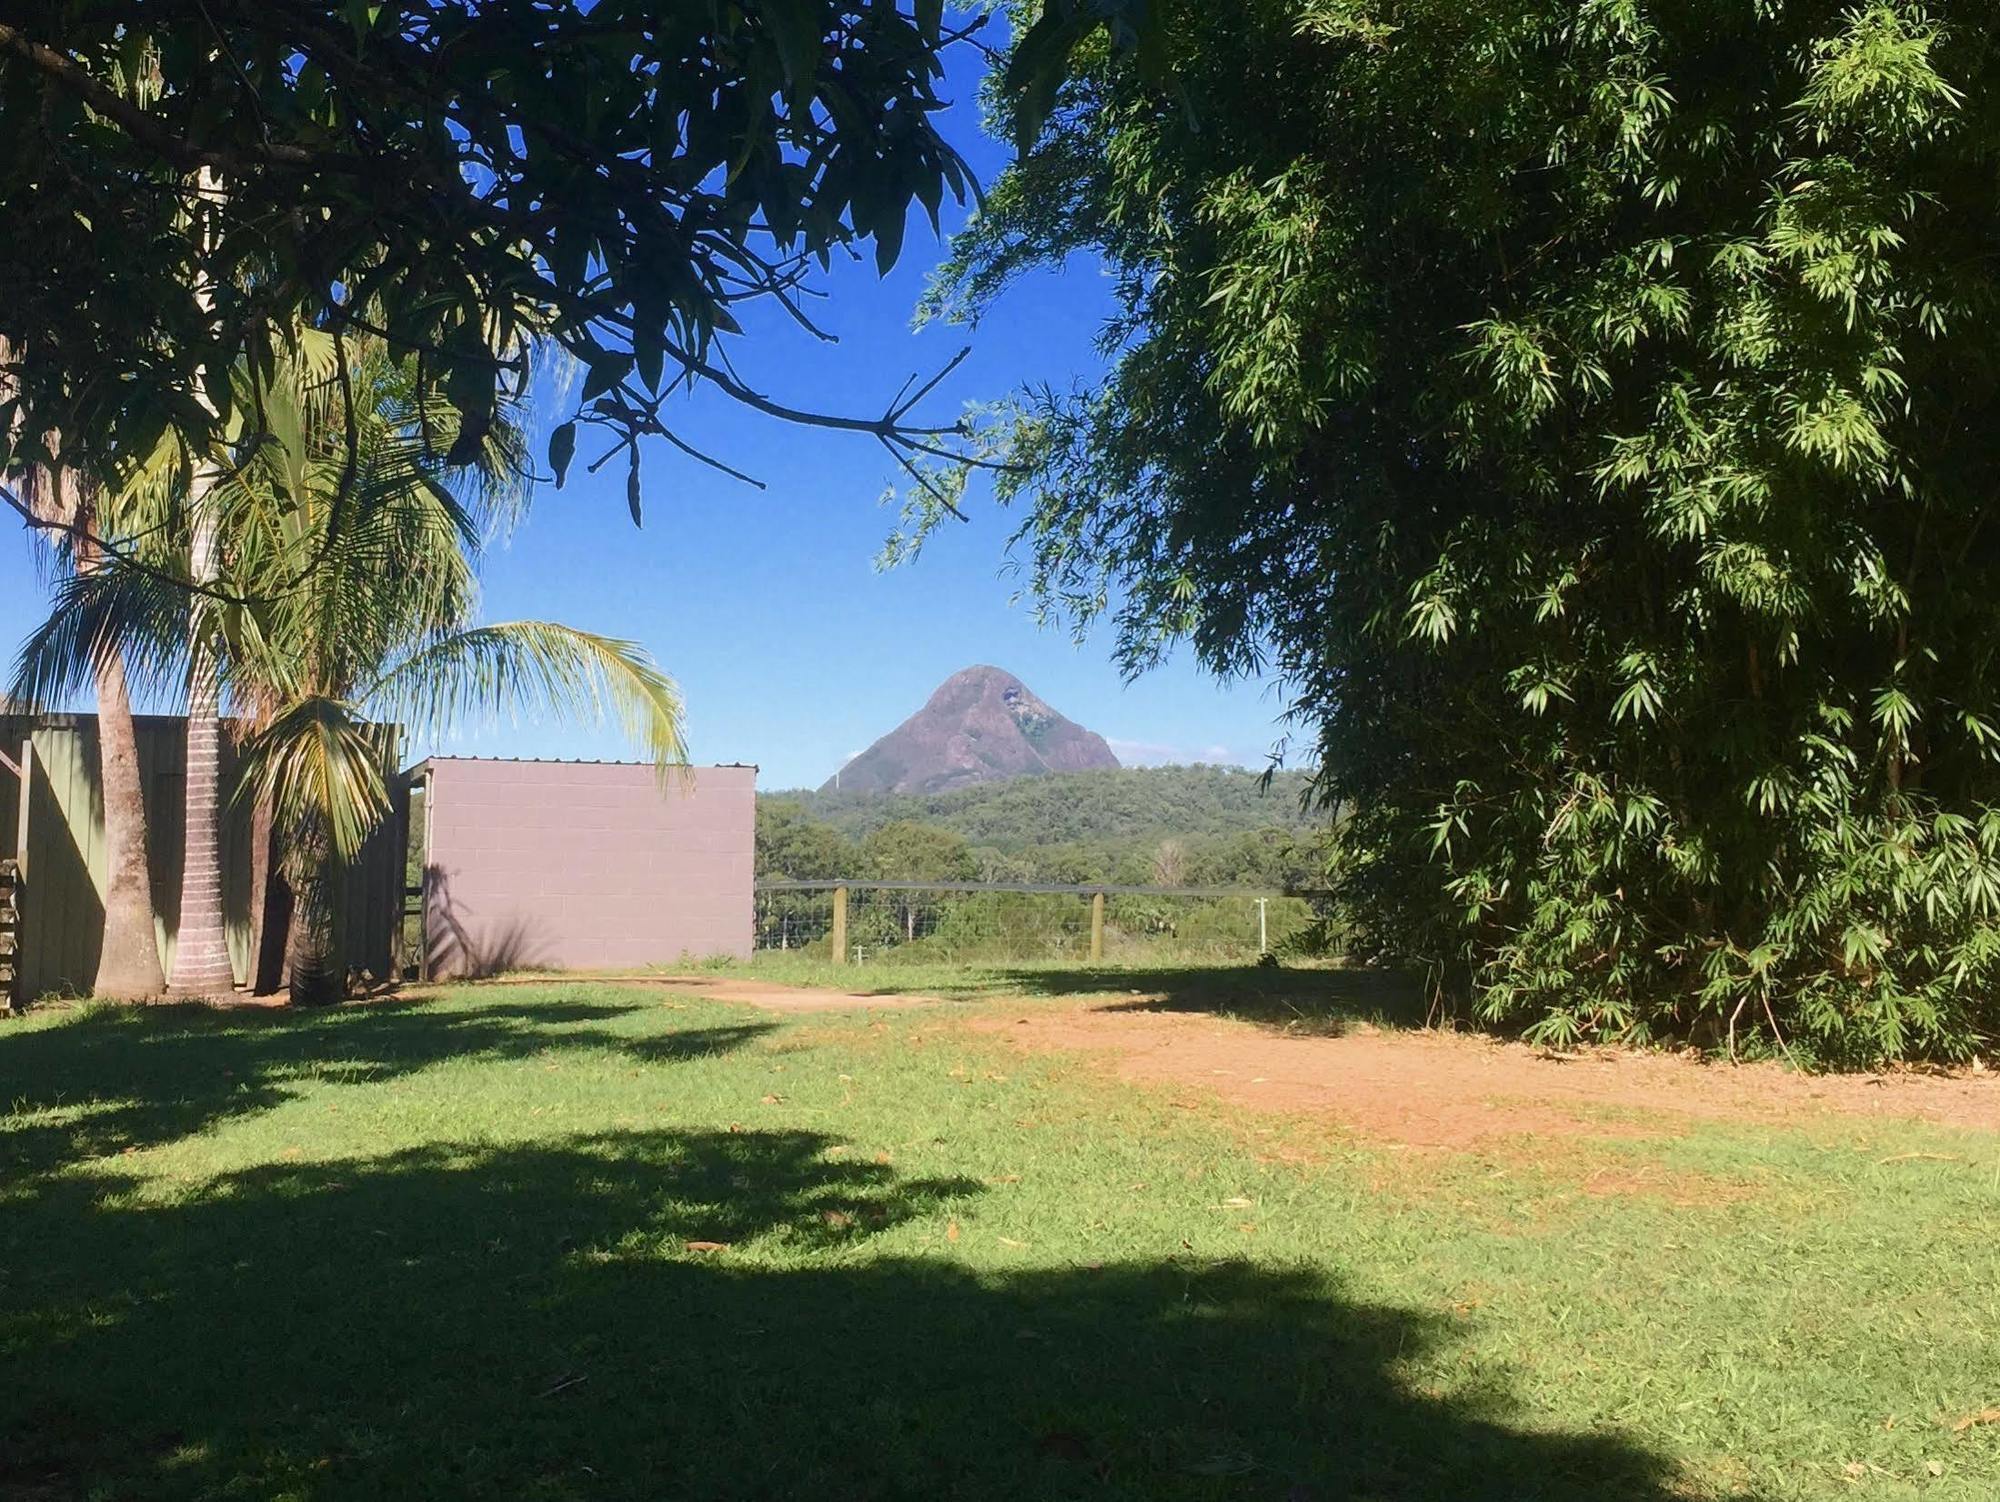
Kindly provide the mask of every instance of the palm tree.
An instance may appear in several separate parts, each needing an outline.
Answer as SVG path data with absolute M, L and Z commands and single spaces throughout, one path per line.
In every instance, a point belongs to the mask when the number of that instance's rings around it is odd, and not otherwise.
M 113 647 L 94 662 L 106 868 L 103 933 L 94 989 L 97 995 L 124 1000 L 142 1000 L 158 996 L 166 987 L 154 918 L 146 812 L 136 729 L 122 652 Z M 66 477 L 77 498 L 71 514 L 76 525 L 72 549 L 73 567 L 84 577 L 95 573 L 103 563 L 93 530 L 104 525 L 104 513 L 93 503 L 102 492 L 81 474 L 72 472 Z
M 447 473 L 433 457 L 456 437 L 453 413 L 377 345 L 340 351 L 326 335 L 307 330 L 239 400 L 260 416 L 260 434 L 210 496 L 218 549 L 214 587 L 195 612 L 202 645 L 187 640 L 185 596 L 140 569 L 114 569 L 79 587 L 24 650 L 25 676 L 40 686 L 76 672 L 81 635 L 95 622 L 142 657 L 154 679 L 167 680 L 199 649 L 211 655 L 224 701 L 243 724 L 241 794 L 268 805 L 295 903 L 289 949 L 293 1000 L 333 1000 L 345 985 L 338 949 L 341 872 L 390 810 L 382 722 L 400 722 L 425 735 L 474 717 L 540 706 L 571 718 L 613 712 L 663 771 L 685 760 L 678 691 L 641 647 L 542 621 L 476 625 L 478 556 L 484 544 L 518 517 L 525 499 L 518 429 L 498 423 L 474 466 Z M 350 406 L 360 421 L 354 443 L 347 442 L 345 416 Z
M 121 651 L 99 653 L 93 661 L 106 861 L 103 932 L 95 989 L 102 996 L 132 1000 L 156 997 L 165 987 L 154 920 L 145 810 L 136 731 Z M 28 509 L 49 526 L 59 559 L 79 574 L 92 575 L 103 563 L 98 539 L 117 528 L 101 487 L 82 468 L 65 467 L 30 471 L 21 478 Z M 9 344 L 0 338 L 0 368 L 10 362 Z
M 235 979 L 227 944 L 222 875 L 222 740 L 220 668 L 211 636 L 201 625 L 203 598 L 197 595 L 190 603 L 188 676 L 183 798 L 183 855 L 178 925 L 168 993 L 178 998 L 212 998 L 228 995 Z M 191 528 L 189 578 L 197 587 L 210 588 L 220 582 L 219 544 L 209 496 L 214 486 L 214 471 L 206 464 L 199 467 L 187 504 Z
M 230 993 L 235 981 L 228 951 L 222 877 L 222 741 L 220 669 L 212 633 L 203 628 L 203 613 L 209 597 L 200 592 L 220 581 L 221 549 L 214 495 L 223 473 L 213 453 L 196 454 L 184 502 L 189 529 L 188 576 L 196 591 L 189 596 L 189 650 L 183 809 L 183 860 L 175 953 L 167 989 L 180 998 L 219 997 Z M 204 216 L 222 197 L 219 178 L 213 168 L 205 166 L 196 174 L 192 212 Z M 214 316 L 214 286 L 205 268 L 197 273 L 193 297 L 204 313 Z M 218 414 L 205 389 L 196 396 L 212 417 Z M 204 252 L 210 244 L 204 231 Z

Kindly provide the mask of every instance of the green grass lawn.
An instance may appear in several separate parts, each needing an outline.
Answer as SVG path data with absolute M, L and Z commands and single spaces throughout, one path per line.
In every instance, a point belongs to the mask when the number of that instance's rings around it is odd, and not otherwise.
M 1474 1156 L 1404 1154 L 1106 1079 L 1072 1060 L 1025 1056 L 934 1011 L 767 1018 L 740 1008 L 626 988 L 550 982 L 311 1015 L 84 1009 L 0 1024 L 0 1495 L 25 1499 L 199 1497 L 1552 1499 L 2000 1497 L 2000 1424 L 1953 1425 L 2000 1400 L 2000 1147 L 1992 1139 L 1854 1122 Z M 1655 1177 L 1675 1192 L 1591 1196 L 1581 1185 L 1608 1162 Z

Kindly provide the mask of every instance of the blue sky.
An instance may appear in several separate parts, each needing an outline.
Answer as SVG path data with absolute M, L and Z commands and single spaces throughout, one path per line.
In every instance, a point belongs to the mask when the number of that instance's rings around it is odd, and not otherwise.
M 1128 686 L 1120 681 L 1105 632 L 1076 647 L 1066 632 L 1037 628 L 1003 568 L 1011 520 L 974 488 L 970 524 L 949 524 L 913 565 L 878 573 L 873 562 L 896 518 L 879 503 L 896 467 L 874 440 L 791 427 L 743 410 L 719 396 L 687 398 L 682 436 L 767 483 L 761 493 L 693 463 L 657 441 L 645 453 L 645 527 L 634 531 L 626 512 L 620 463 L 591 478 L 581 469 L 597 452 L 586 429 L 569 485 L 538 494 L 528 522 L 489 557 L 484 574 L 487 619 L 549 618 L 646 643 L 683 687 L 695 760 L 757 762 L 762 787 L 818 785 L 844 760 L 911 714 L 950 672 L 981 661 L 1012 670 L 1062 713 L 1106 735 L 1126 762 L 1207 760 L 1262 765 L 1279 705 L 1265 683 L 1217 683 L 1183 655 Z M 1100 368 L 1092 343 L 1110 302 L 1098 267 L 1083 261 L 1016 287 L 979 328 L 911 328 L 911 312 L 942 249 L 917 210 L 897 270 L 878 280 L 872 260 L 834 267 L 815 315 L 840 341 L 824 346 L 781 320 L 766 320 L 732 350 L 744 375 L 767 394 L 795 405 L 877 416 L 913 371 L 927 376 L 968 343 L 973 353 L 925 408 L 949 418 L 963 402 L 993 399 L 1025 382 L 1067 384 Z M 632 755 L 613 728 L 532 721 L 469 728 L 433 749 L 469 754 L 619 758 Z M 11 654 L 46 605 L 28 538 L 0 527 L 0 648 Z M 988 183 L 1005 163 L 1007 150 L 978 131 L 975 58 L 961 49 L 942 126 Z

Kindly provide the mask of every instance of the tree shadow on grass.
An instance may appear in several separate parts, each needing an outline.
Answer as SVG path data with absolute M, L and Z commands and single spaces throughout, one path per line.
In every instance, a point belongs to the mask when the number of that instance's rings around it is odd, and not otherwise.
M 407 1002 L 379 1002 L 324 1011 L 193 1006 L 93 1007 L 64 1025 L 0 1036 L 0 1107 L 16 1117 L 0 1131 L 0 1196 L 79 1161 L 171 1142 L 232 1118 L 275 1109 L 306 1084 L 331 1078 L 354 1082 L 389 1080 L 456 1058 L 521 1059 L 557 1049 L 616 1049 L 648 1062 L 668 1063 L 721 1054 L 746 1045 L 776 1025 L 763 1022 L 688 1029 L 652 1036 L 627 1036 L 590 1026 L 648 1008 L 649 1001 L 628 1003 L 525 1001 L 449 1007 Z
M 1024 968 L 999 972 L 1005 987 L 1038 997 L 1110 997 L 1126 992 L 1127 1000 L 1106 1000 L 1099 1010 L 1194 1012 L 1233 1017 L 1282 1030 L 1334 1036 L 1362 1023 L 1386 1027 L 1417 1027 L 1426 1019 L 1419 978 L 1406 973 L 1359 968 L 1293 968 L 1247 965 L 1241 966 L 1140 969 L 1104 968 L 1050 969 Z
M 55 1179 L 0 1225 L 8 1276 L 0 1285 L 14 1390 L 0 1415 L 0 1494 L 24 1497 L 573 1498 L 1337 1498 L 1664 1502 L 1675 1495 L 1668 1463 L 1617 1436 L 1525 1432 L 1491 1385 L 1465 1396 L 1414 1390 L 1400 1372 L 1453 1338 L 1444 1319 L 1356 1302 L 1325 1272 L 1179 1259 L 1013 1271 L 975 1270 L 941 1234 L 925 1256 L 912 1223 L 972 1216 L 978 1184 L 899 1177 L 890 1165 L 845 1161 L 814 1133 L 650 1131 L 583 1137 L 527 1149 L 441 1145 L 364 1162 L 260 1167 L 173 1201 L 98 1176 Z

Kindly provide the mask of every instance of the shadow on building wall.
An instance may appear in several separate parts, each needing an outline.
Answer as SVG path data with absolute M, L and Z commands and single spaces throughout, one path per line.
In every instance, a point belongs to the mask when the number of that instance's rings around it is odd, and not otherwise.
M 483 921 L 462 909 L 453 896 L 449 872 L 434 863 L 424 869 L 424 973 L 431 978 L 483 979 L 508 972 L 548 967 L 552 953 L 547 939 L 526 916 L 516 913 L 498 921 Z

